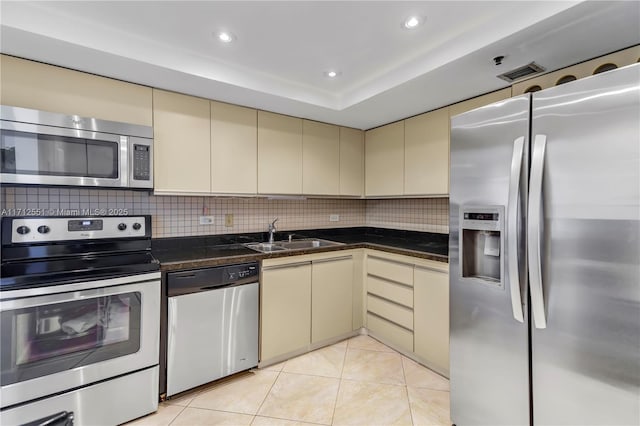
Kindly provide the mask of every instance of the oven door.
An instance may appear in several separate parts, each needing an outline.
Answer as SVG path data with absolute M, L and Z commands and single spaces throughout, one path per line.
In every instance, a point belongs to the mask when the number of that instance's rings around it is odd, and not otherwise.
M 3 408 L 157 365 L 159 352 L 160 296 L 160 272 L 89 282 L 4 292 L 0 292 L 0 324 L 2 340 L 0 351 L 1 378 L 0 401 Z
M 129 179 L 128 155 L 129 145 L 128 137 L 112 134 L 1 120 L 0 125 L 0 170 L 3 183 L 59 185 L 119 187 L 127 187 Z

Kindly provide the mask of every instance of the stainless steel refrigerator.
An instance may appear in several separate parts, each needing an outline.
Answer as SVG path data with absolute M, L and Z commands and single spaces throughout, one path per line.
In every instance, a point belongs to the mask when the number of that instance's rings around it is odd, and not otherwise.
M 450 359 L 451 419 L 455 425 L 640 425 L 640 63 L 531 94 L 519 96 L 452 117 L 451 121 L 450 216 Z

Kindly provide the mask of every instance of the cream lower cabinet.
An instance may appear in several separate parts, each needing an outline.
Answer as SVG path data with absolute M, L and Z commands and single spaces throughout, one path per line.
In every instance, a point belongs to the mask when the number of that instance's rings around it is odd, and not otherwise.
M 413 287 L 414 283 L 413 274 L 413 264 L 401 262 L 395 257 L 391 257 L 383 253 L 369 251 L 367 258 L 366 301 L 367 319 L 366 326 L 372 335 L 406 352 L 413 352 L 414 342 L 413 319 L 414 314 L 413 307 Z
M 439 265 L 433 261 L 433 267 L 415 266 L 414 275 L 414 352 L 426 365 L 447 376 L 449 375 L 449 278 L 446 264 Z
M 312 264 L 312 304 L 311 343 L 321 342 L 351 332 L 353 328 L 353 296 L 352 292 L 354 275 L 354 261 L 352 255 L 314 260 Z
M 311 263 L 309 260 L 269 266 L 263 266 L 261 284 L 261 332 L 260 359 L 264 361 L 272 358 L 309 347 L 311 336 Z
M 271 363 L 280 361 L 293 354 L 302 353 L 315 348 L 320 344 L 353 333 L 353 305 L 362 306 L 354 302 L 354 283 L 359 282 L 353 273 L 361 264 L 362 251 L 344 251 L 264 260 L 262 268 L 261 291 L 261 362 Z

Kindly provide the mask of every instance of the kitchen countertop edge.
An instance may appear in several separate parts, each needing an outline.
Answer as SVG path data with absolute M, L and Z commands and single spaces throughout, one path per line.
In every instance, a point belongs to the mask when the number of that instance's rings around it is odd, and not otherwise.
M 160 263 L 160 270 L 164 272 L 191 269 L 257 261 L 278 258 L 329 252 L 364 248 L 365 249 L 373 249 L 391 253 L 447 263 L 448 263 L 448 256 L 425 252 L 371 243 L 362 242 L 364 243 L 357 243 L 343 244 L 334 246 L 270 253 L 261 253 L 257 252 L 254 254 L 230 256 L 222 256 L 218 257 Z

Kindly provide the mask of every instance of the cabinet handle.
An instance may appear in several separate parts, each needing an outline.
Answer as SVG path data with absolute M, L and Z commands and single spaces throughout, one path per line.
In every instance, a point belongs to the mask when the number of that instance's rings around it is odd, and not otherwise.
M 336 261 L 348 260 L 352 260 L 353 258 L 352 254 L 347 256 L 345 256 L 330 258 L 324 259 L 312 260 L 311 263 L 324 263 Z
M 261 269 L 264 271 L 280 269 L 288 268 L 305 266 L 307 265 L 311 265 L 311 261 L 303 261 L 305 262 L 300 262 L 284 264 L 280 265 L 266 266 Z

